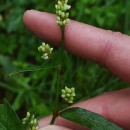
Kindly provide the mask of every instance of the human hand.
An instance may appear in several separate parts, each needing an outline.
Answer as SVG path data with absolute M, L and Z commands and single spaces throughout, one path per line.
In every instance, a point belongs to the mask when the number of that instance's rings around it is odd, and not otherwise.
M 101 64 L 106 67 L 116 75 L 128 82 L 130 82 L 130 37 L 122 34 L 118 32 L 114 32 L 97 28 L 92 26 L 74 21 L 70 20 L 72 21 L 66 26 L 65 31 L 65 45 L 66 49 L 72 53 Z M 74 105 L 75 106 L 79 106 L 97 113 L 100 114 L 108 119 L 124 128 L 126 130 L 130 130 L 130 113 L 129 115 L 130 109 L 130 88 L 125 89 L 117 91 L 116 92 L 108 93 L 102 95 Z M 62 36 L 61 37 L 61 32 L 60 28 L 56 25 L 56 19 L 55 15 L 50 14 L 32 10 L 25 12 L 23 20 L 28 29 L 36 35 L 43 39 L 52 43 L 55 45 L 60 45 Z M 56 129 L 69 130 L 69 128 L 76 130 L 87 130 L 80 126 L 60 118 L 57 119 L 56 124 L 68 127 L 68 128 L 57 126 L 49 126 L 45 127 L 50 121 L 51 117 L 47 117 L 40 121 L 41 130 L 50 129 L 54 130 Z

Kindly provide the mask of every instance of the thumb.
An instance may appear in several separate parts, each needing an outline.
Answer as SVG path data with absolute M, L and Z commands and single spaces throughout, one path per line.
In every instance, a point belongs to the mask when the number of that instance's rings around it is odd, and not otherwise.
M 60 126 L 54 125 L 49 125 L 47 126 L 46 126 L 42 128 L 38 129 L 41 130 L 72 130 L 72 129 Z

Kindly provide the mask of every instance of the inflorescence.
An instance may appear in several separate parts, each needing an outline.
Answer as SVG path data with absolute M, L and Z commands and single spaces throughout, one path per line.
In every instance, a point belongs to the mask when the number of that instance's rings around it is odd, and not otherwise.
M 63 89 L 61 90 L 62 94 L 61 97 L 67 102 L 71 104 L 73 103 L 74 99 L 75 95 L 76 97 L 75 92 L 75 88 L 74 87 L 70 88 L 69 89 L 66 85 L 65 89 Z
M 54 48 L 52 48 L 47 44 L 46 44 L 43 42 L 41 46 L 38 47 L 38 50 L 43 53 L 42 57 L 45 61 L 46 60 L 50 59 L 53 49 Z
M 22 120 L 22 123 L 25 124 L 29 125 L 29 129 L 27 130 L 38 130 L 38 123 L 37 119 L 35 119 L 34 115 L 31 115 L 28 111 L 25 119 L 24 117 Z
M 69 14 L 68 10 L 72 7 L 66 3 L 68 3 L 68 0 L 58 0 L 57 4 L 55 5 L 57 17 L 57 24 L 62 27 L 63 27 L 67 24 L 68 24 L 70 20 L 69 18 Z

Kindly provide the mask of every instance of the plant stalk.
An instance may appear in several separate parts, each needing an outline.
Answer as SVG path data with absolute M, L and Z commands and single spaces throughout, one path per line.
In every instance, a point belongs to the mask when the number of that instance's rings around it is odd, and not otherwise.
M 59 110 L 58 111 L 59 106 L 59 102 L 60 90 L 59 92 L 60 88 L 60 75 L 61 67 L 59 64 L 56 69 L 57 69 L 57 82 L 56 91 L 56 95 L 54 105 L 53 112 L 53 116 L 51 121 L 50 124 L 54 124 L 56 118 L 57 118 Z
M 53 110 L 53 115 L 52 119 L 50 123 L 50 125 L 54 124 L 54 123 L 56 119 L 59 115 L 58 112 L 59 114 L 59 108 L 58 110 L 59 106 L 60 102 L 59 104 L 60 90 L 60 77 L 61 65 L 58 65 L 57 68 L 57 81 L 56 92 L 56 96 Z M 64 57 L 64 25 L 62 28 L 61 26 L 62 38 L 61 53 L 61 63 L 59 64 L 62 64 L 62 61 Z

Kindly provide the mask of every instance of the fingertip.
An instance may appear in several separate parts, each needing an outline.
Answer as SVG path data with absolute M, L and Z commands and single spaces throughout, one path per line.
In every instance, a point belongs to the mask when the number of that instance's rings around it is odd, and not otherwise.
M 25 25 L 27 25 L 31 22 L 29 21 L 31 16 L 34 14 L 35 14 L 36 10 L 28 10 L 24 12 L 23 17 L 23 21 Z
M 31 10 L 26 10 L 23 15 L 23 20 L 27 19 L 26 18 L 27 15 L 28 17 L 28 13 L 29 14 L 33 11 Z
M 42 12 L 34 10 L 27 10 L 23 15 L 23 21 L 25 25 L 29 30 L 42 39 L 44 39 L 46 41 L 53 43 L 55 45 L 59 45 L 61 42 L 61 31 L 59 27 L 56 22 L 56 16 L 54 14 L 50 14 L 45 12 Z

